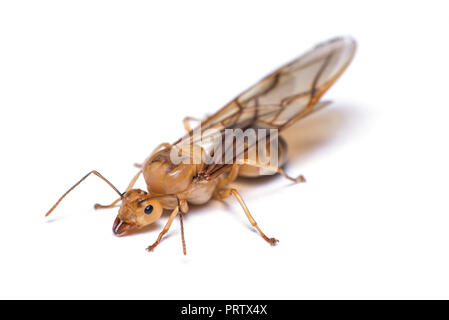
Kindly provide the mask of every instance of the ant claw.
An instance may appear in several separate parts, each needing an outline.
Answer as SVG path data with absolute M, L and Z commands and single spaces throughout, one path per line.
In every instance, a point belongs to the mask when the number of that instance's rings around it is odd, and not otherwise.
M 156 245 L 153 244 L 153 245 L 148 246 L 146 249 L 146 251 L 151 252 L 153 251 L 156 246 Z

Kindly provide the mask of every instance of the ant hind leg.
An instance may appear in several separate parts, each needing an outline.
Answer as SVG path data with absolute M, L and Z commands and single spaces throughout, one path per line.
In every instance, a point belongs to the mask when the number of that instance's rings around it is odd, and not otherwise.
M 270 238 L 265 235 L 259 227 L 254 219 L 250 213 L 250 212 L 243 200 L 241 196 L 236 189 L 231 188 L 229 189 L 222 190 L 216 193 L 217 198 L 222 199 L 229 197 L 232 194 L 236 199 L 239 203 L 244 211 L 251 225 L 257 229 L 259 233 L 265 241 L 272 245 L 276 245 L 278 242 L 278 240 L 274 238 Z

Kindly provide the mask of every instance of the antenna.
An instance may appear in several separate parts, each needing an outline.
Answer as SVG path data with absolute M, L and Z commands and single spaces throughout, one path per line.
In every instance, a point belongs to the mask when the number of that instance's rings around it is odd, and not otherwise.
M 98 172 L 95 169 L 87 174 L 74 185 L 62 195 L 49 211 L 47 212 L 45 216 L 48 216 L 58 205 L 66 196 L 69 193 L 91 174 L 93 174 L 97 176 L 103 180 L 104 181 L 119 194 L 120 198 L 123 199 L 123 196 L 114 185 L 110 182 Z

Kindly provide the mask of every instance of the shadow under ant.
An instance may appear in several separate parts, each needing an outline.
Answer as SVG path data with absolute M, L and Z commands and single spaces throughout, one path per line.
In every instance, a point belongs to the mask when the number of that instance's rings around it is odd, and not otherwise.
M 289 167 L 293 164 L 297 164 L 305 161 L 309 157 L 330 146 L 336 138 L 353 129 L 355 121 L 359 116 L 350 105 L 332 104 L 332 106 L 327 107 L 331 102 L 323 102 L 327 104 L 310 115 L 294 124 L 292 127 L 286 129 L 281 135 L 285 140 L 287 144 L 287 159 L 286 163 L 283 167 L 290 175 L 295 176 L 300 173 L 305 175 L 307 182 L 307 173 L 301 172 L 290 172 Z M 289 187 L 296 185 L 296 183 L 292 183 L 285 180 L 285 178 L 278 174 L 269 174 L 252 178 L 240 177 L 235 181 L 235 185 L 241 190 L 252 188 L 278 180 L 284 180 L 287 182 L 277 189 Z

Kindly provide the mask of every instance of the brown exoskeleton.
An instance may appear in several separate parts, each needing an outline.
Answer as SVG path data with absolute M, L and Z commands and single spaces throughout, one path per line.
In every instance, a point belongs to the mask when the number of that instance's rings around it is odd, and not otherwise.
M 166 224 L 156 241 L 146 249 L 151 251 L 157 246 L 177 215 L 180 216 L 184 255 L 186 251 L 183 233 L 182 214 L 189 210 L 189 204 L 205 204 L 213 198 L 223 199 L 233 195 L 242 207 L 249 221 L 267 242 L 274 245 L 278 240 L 266 236 L 259 227 L 236 189 L 228 186 L 239 176 L 254 177 L 261 175 L 260 169 L 274 173 L 279 173 L 293 182 L 305 182 L 303 175 L 293 178 L 286 174 L 281 167 L 286 158 L 286 143 L 276 134 L 311 113 L 319 99 L 344 71 L 352 59 L 356 48 L 355 41 L 349 38 L 337 38 L 319 45 L 290 63 L 280 68 L 240 95 L 214 114 L 202 121 L 196 129 L 190 129 L 189 117 L 183 121 L 188 134 L 172 144 L 166 143 L 160 145 L 139 167 L 139 171 L 131 181 L 125 192 L 122 193 L 97 171 L 90 172 L 66 192 L 46 214 L 48 216 L 65 196 L 92 173 L 107 182 L 117 193 L 120 197 L 109 205 L 95 205 L 96 209 L 113 207 L 121 201 L 121 205 L 113 226 L 113 232 L 119 236 L 148 225 L 159 219 L 165 208 L 172 211 Z M 145 179 L 147 191 L 133 188 L 141 173 Z M 229 129 L 234 129 L 234 135 L 228 144 L 225 138 Z M 259 133 L 252 141 L 245 133 L 249 130 Z M 257 149 L 263 151 L 251 157 L 250 153 Z M 214 141 L 211 145 L 203 142 L 208 139 Z M 270 161 L 263 161 L 261 154 L 265 155 Z M 271 161 L 276 157 L 274 166 Z

